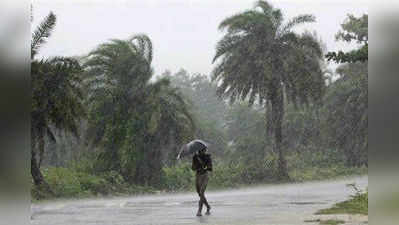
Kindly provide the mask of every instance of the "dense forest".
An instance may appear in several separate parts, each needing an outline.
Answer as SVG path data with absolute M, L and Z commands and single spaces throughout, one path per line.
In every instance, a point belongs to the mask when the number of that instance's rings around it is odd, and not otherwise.
M 218 28 L 224 35 L 216 45 L 212 74 L 200 74 L 183 69 L 155 74 L 152 66 L 153 56 L 156 52 L 150 37 L 142 33 L 134 34 L 129 39 L 113 39 L 101 44 L 86 55 L 75 57 L 62 56 L 45 59 L 38 59 L 39 48 L 46 43 L 56 25 L 58 17 L 51 12 L 32 33 L 31 58 L 32 100 L 31 123 L 31 156 L 32 196 L 36 199 L 55 197 L 75 197 L 114 194 L 131 194 L 161 190 L 176 191 L 192 189 L 194 176 L 190 168 L 191 159 L 176 160 L 176 156 L 182 145 L 194 139 L 202 139 L 210 143 L 209 151 L 214 159 L 215 167 L 210 180 L 211 188 L 233 187 L 246 184 L 299 181 L 329 178 L 366 172 L 368 164 L 368 114 L 368 15 L 357 17 L 350 15 L 342 20 L 341 30 L 337 31 L 336 40 L 355 43 L 360 47 L 348 52 L 329 52 L 316 32 L 296 32 L 294 28 L 302 24 L 314 22 L 316 18 L 311 15 L 299 15 L 293 18 L 284 18 L 283 12 L 264 1 L 259 1 L 254 8 L 224 19 Z M 330 63 L 338 63 L 337 69 L 332 70 Z

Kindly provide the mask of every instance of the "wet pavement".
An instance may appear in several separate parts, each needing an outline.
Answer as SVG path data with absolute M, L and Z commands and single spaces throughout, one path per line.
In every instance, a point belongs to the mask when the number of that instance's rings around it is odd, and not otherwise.
M 200 224 L 246 225 L 275 224 L 282 225 L 311 224 L 303 222 L 319 209 L 326 208 L 337 202 L 345 200 L 354 192 L 352 188 L 346 186 L 346 184 L 355 183 L 362 189 L 368 186 L 368 177 L 364 176 L 321 182 L 312 182 L 296 184 L 266 185 L 230 190 L 206 192 L 207 199 L 212 207 L 212 214 L 208 216 L 196 217 L 195 215 L 198 204 L 198 197 L 195 193 L 173 194 L 167 194 L 86 200 L 60 200 L 31 205 L 31 224 L 36 225 L 87 225 L 91 224 L 102 225 L 162 225 Z

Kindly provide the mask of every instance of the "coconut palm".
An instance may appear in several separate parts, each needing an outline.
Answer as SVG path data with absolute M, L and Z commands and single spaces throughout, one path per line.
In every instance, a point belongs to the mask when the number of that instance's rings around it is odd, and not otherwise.
M 121 169 L 118 151 L 119 147 L 116 143 L 122 143 L 123 134 L 117 134 L 116 127 L 125 120 L 128 120 L 130 110 L 134 105 L 143 99 L 138 96 L 143 93 L 144 88 L 151 78 L 152 74 L 151 62 L 152 60 L 152 44 L 149 38 L 145 35 L 137 35 L 127 40 L 122 40 L 114 39 L 106 43 L 100 45 L 88 55 L 84 62 L 85 72 L 85 82 L 88 98 L 88 103 L 90 110 L 89 127 L 88 132 L 94 144 L 103 144 L 106 150 L 100 156 L 104 161 L 104 167 L 108 169 L 119 170 Z M 120 130 L 124 130 L 122 126 Z
M 213 62 L 218 62 L 213 71 L 213 80 L 218 83 L 218 94 L 223 97 L 229 97 L 231 102 L 238 100 L 248 100 L 251 105 L 257 98 L 259 103 L 271 107 L 271 116 L 267 115 L 270 119 L 275 141 L 275 149 L 279 155 L 279 178 L 288 178 L 287 167 L 283 152 L 282 141 L 282 124 L 284 113 L 284 103 L 286 99 L 295 103 L 302 103 L 307 104 L 309 100 L 320 100 L 323 92 L 324 82 L 319 62 L 322 58 L 322 51 L 318 41 L 310 33 L 298 34 L 292 30 L 298 25 L 316 21 L 313 15 L 301 15 L 293 18 L 284 24 L 282 12 L 265 1 L 257 1 L 254 8 L 224 19 L 219 25 L 219 29 L 228 31 L 217 44 L 215 56 Z
M 85 62 L 86 72 L 86 82 L 88 93 L 88 104 L 90 108 L 89 136 L 92 137 L 93 143 L 102 147 L 102 151 L 99 155 L 101 170 L 115 170 L 120 172 L 126 180 L 137 183 L 154 182 L 159 178 L 151 177 L 151 174 L 160 174 L 160 165 L 164 147 L 170 144 L 173 139 L 177 144 L 185 141 L 184 135 L 192 131 L 194 126 L 191 116 L 187 109 L 187 104 L 178 91 L 169 86 L 169 80 L 163 79 L 152 82 L 153 71 L 151 67 L 153 50 L 151 41 L 148 36 L 140 34 L 132 37 L 127 40 L 112 40 L 101 45 L 89 54 Z
M 31 171 L 34 182 L 37 185 L 43 184 L 44 180 L 40 170 L 40 166 L 43 159 L 45 148 L 45 140 L 46 136 L 50 141 L 56 141 L 54 133 L 54 129 L 72 133 L 78 138 L 78 127 L 80 123 L 80 119 L 84 117 L 85 113 L 83 105 L 83 95 L 80 84 L 81 79 L 79 75 L 82 71 L 78 62 L 72 58 L 60 57 L 55 57 L 51 59 L 44 59 L 38 60 L 35 58 L 40 48 L 50 36 L 56 22 L 56 16 L 51 12 L 39 26 L 32 35 L 31 52 L 32 109 L 31 114 Z M 38 160 L 37 153 L 39 153 L 39 162 Z

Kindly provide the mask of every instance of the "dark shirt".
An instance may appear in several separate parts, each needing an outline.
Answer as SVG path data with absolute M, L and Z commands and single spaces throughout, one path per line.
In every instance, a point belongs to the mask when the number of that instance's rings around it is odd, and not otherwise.
M 195 154 L 193 157 L 192 166 L 192 170 L 196 171 L 199 174 L 203 174 L 207 171 L 212 171 L 212 162 L 210 154 L 204 154 L 198 155 L 200 154 Z

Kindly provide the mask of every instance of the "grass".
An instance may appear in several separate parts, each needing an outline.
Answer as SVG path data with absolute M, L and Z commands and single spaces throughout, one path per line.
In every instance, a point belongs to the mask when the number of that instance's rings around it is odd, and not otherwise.
M 339 220 L 322 220 L 321 222 L 320 220 L 320 225 L 336 225 L 345 223 L 345 221 Z
M 131 195 L 149 193 L 155 193 L 156 191 L 153 187 L 134 185 L 125 183 L 122 178 L 118 173 L 111 171 L 100 176 L 93 175 L 71 169 L 58 167 L 59 168 L 49 168 L 43 169 L 43 176 L 48 183 L 53 193 L 48 193 L 45 188 L 33 185 L 31 189 L 32 202 L 37 202 L 43 200 L 62 198 L 86 198 L 100 196 L 112 196 Z
M 323 209 L 316 212 L 317 215 L 326 214 L 355 214 L 368 215 L 368 192 L 363 193 L 357 189 L 354 185 L 350 185 L 355 188 L 356 192 L 356 194 L 352 196 L 349 200 L 335 204 L 333 207 L 327 209 Z
M 42 170 L 45 179 L 54 193 L 52 196 L 43 189 L 39 187 L 32 186 L 31 191 L 32 201 L 39 200 L 59 198 L 83 198 L 92 197 L 130 195 L 149 193 L 155 193 L 160 191 L 171 192 L 194 191 L 194 182 L 195 178 L 194 173 L 191 169 L 191 164 L 187 162 L 168 167 L 163 168 L 160 184 L 156 188 L 154 187 L 127 184 L 119 173 L 115 171 L 111 171 L 104 173 L 93 175 L 91 167 L 73 166 L 69 168 L 54 167 L 46 168 Z M 325 167 L 309 166 L 304 162 L 300 162 L 296 167 L 290 167 L 290 181 L 280 181 L 276 175 L 276 163 L 274 158 L 257 161 L 249 165 L 244 163 L 229 164 L 219 163 L 214 165 L 214 170 L 211 174 L 208 186 L 208 190 L 218 190 L 228 188 L 246 187 L 251 185 L 268 184 L 274 184 L 292 182 L 302 182 L 314 180 L 322 180 L 336 178 L 351 175 L 367 174 L 367 168 L 348 168 L 341 165 L 329 165 Z M 81 165 L 88 165 L 86 162 Z
M 304 222 L 319 222 L 320 225 L 333 225 L 344 224 L 345 222 L 346 221 L 338 220 L 322 220 L 318 219 L 316 220 L 307 220 Z

